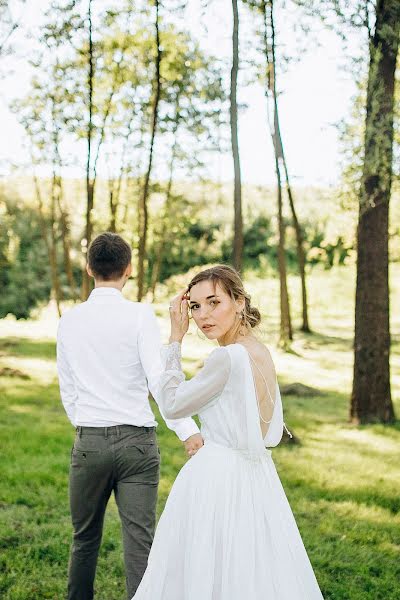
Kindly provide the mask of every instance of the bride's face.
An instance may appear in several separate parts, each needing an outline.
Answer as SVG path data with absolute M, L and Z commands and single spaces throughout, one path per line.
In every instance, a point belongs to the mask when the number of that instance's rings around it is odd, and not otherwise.
M 196 284 L 191 288 L 189 305 L 192 315 L 197 326 L 206 335 L 208 339 L 219 339 L 224 337 L 234 326 L 238 319 L 237 313 L 241 310 L 242 306 L 234 301 L 226 291 L 217 283 L 214 288 L 214 282 L 205 280 Z

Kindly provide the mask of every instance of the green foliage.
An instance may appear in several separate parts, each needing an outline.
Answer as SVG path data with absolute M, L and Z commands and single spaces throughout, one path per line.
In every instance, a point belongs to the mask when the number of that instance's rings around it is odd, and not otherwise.
M 45 243 L 41 236 L 40 224 L 36 211 L 9 203 L 3 206 L 3 217 L 0 223 L 0 283 L 1 287 L 0 302 L 0 318 L 12 313 L 18 318 L 28 318 L 31 310 L 40 303 L 48 303 L 51 289 L 47 250 Z

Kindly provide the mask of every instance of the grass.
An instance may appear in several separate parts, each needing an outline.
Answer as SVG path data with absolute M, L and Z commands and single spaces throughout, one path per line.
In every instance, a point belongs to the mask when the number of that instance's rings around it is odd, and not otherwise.
M 296 335 L 292 353 L 282 354 L 274 345 L 278 328 L 277 281 L 260 281 L 254 276 L 249 276 L 248 283 L 255 304 L 261 305 L 265 323 L 262 334 L 274 354 L 281 385 L 300 382 L 319 391 L 315 396 L 286 395 L 284 399 L 286 422 L 300 440 L 298 446 L 282 445 L 273 451 L 274 459 L 326 600 L 398 600 L 400 596 L 400 460 L 400 423 L 387 427 L 377 425 L 354 427 L 347 422 L 352 365 L 353 268 L 348 267 L 330 272 L 314 271 L 309 281 L 313 335 Z M 0 532 L 0 597 L 5 600 L 61 600 L 64 596 L 71 531 L 67 491 L 69 457 L 74 435 L 60 404 L 55 368 L 55 318 L 51 310 L 39 321 L 16 322 L 11 319 L 0 321 L 0 368 L 13 369 L 13 373 L 0 378 Z M 111 499 L 108 510 L 96 581 L 97 600 L 119 600 L 125 597 L 120 527 L 115 504 Z M 160 514 L 173 481 L 186 459 L 180 443 L 161 421 L 158 432 L 162 455 L 162 468 L 158 507 Z M 392 362 L 392 383 L 396 412 L 400 415 L 400 315 L 392 314 L 393 345 Z M 192 332 L 184 343 L 185 367 L 192 374 L 209 350 L 209 344 Z M 400 270 L 396 264 L 392 269 L 392 307 L 398 306 L 400 298 Z M 292 299 L 299 296 L 298 281 L 290 280 Z M 160 304 L 156 311 L 163 316 L 162 329 L 167 330 L 165 306 Z M 294 305 L 295 325 L 299 326 L 300 308 Z

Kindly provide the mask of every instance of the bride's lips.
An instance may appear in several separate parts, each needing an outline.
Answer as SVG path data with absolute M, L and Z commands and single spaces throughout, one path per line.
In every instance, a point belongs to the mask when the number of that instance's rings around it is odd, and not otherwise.
M 203 325 L 202 328 L 204 331 L 208 331 L 214 327 L 216 325 Z

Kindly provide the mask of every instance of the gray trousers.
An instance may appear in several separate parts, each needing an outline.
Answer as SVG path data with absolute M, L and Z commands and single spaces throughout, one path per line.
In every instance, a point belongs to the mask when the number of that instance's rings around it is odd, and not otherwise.
M 133 597 L 145 571 L 155 529 L 157 493 L 159 478 L 160 457 L 156 439 L 155 428 L 121 425 L 107 428 L 89 427 L 78 427 L 75 442 L 71 454 L 70 477 L 70 506 L 74 533 L 70 558 L 68 588 L 68 600 L 91 600 L 94 596 L 94 583 L 97 559 L 101 541 L 105 510 L 110 496 L 113 490 L 122 525 L 127 594 L 129 600 Z

